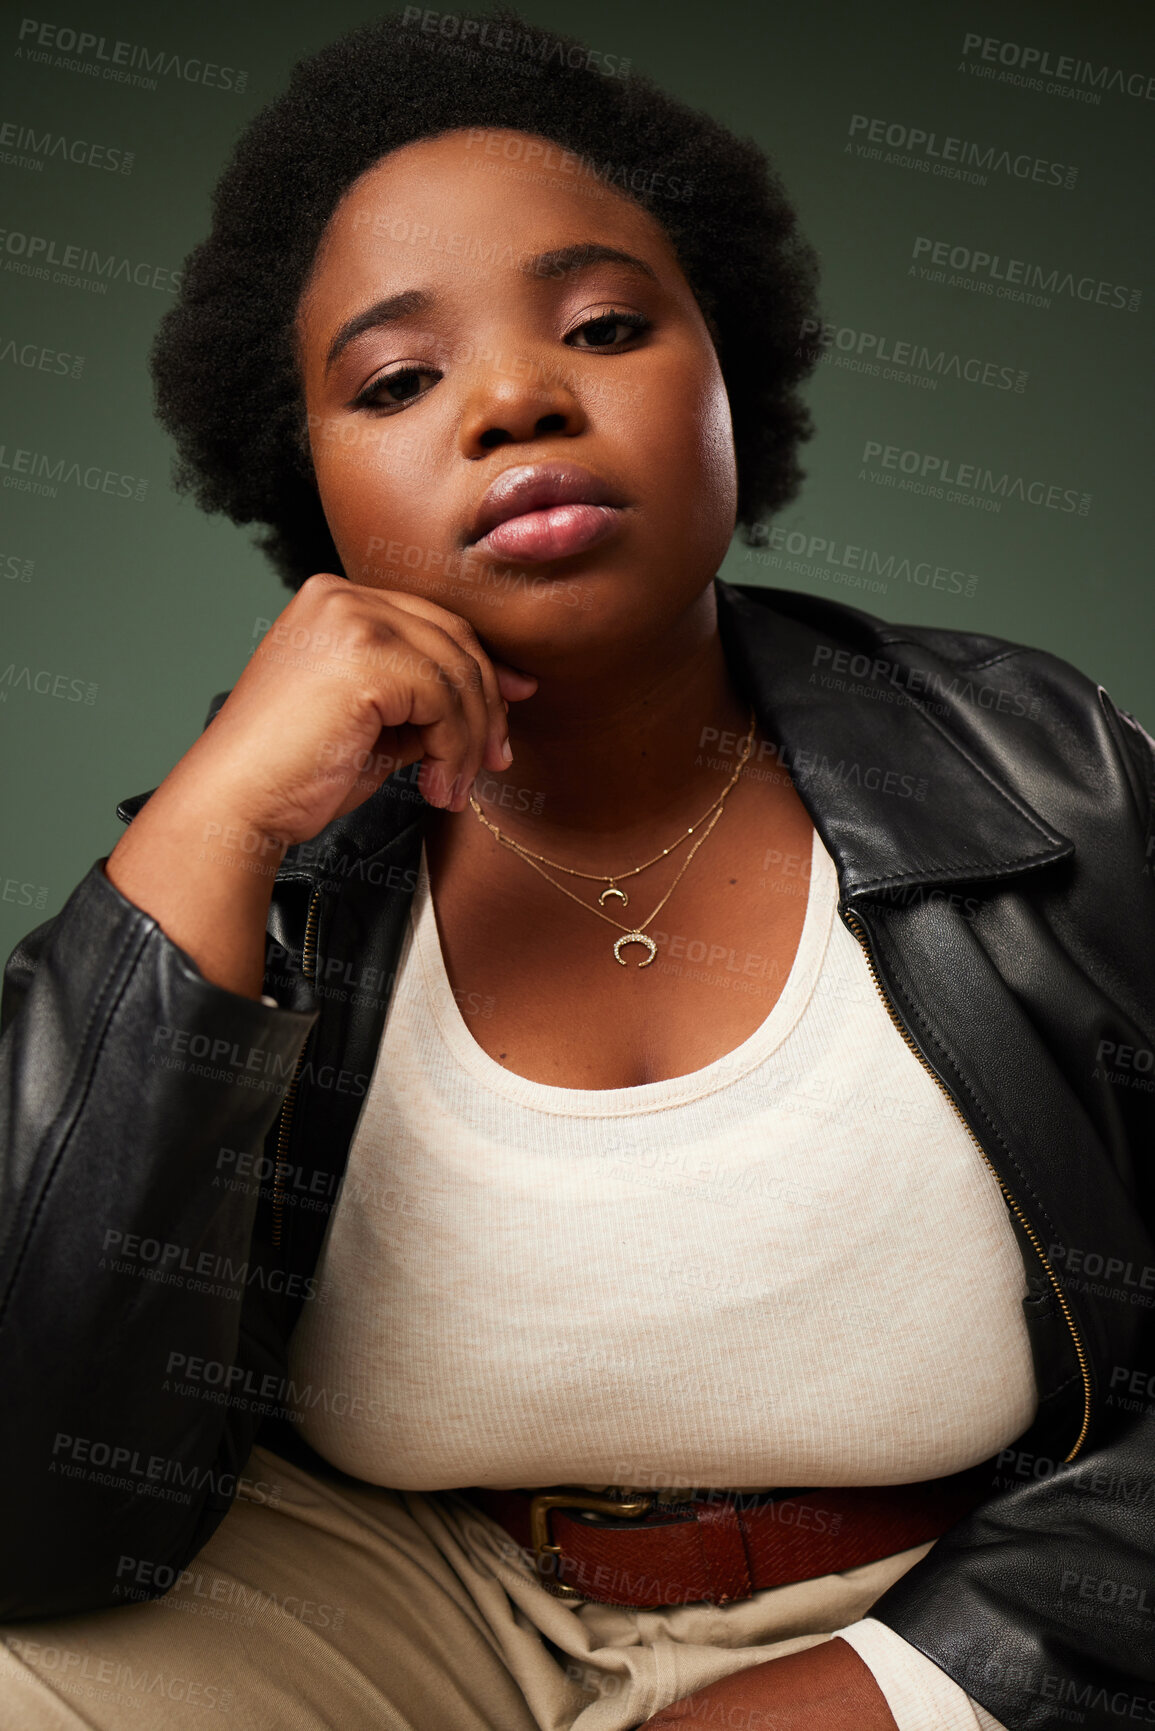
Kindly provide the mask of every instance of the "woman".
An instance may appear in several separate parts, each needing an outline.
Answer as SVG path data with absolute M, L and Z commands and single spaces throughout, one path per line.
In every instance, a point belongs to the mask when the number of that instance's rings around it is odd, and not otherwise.
M 152 794 L 126 803 L 127 834 L 9 963 L 5 1043 L 10 1092 L 4 1345 L 21 1422 L 8 1465 L 5 1685 L 21 1725 L 105 1725 L 190 1723 L 221 1711 L 236 1725 L 964 1727 L 1155 1719 L 1155 1664 L 1139 1597 L 1153 1496 L 1147 1412 L 1109 1394 L 1154 1362 L 1149 1307 L 1097 1296 L 1065 1277 L 1073 1245 L 1139 1273 L 1155 1265 L 1143 1150 L 1150 1109 L 1107 1060 L 1151 1048 L 1150 741 L 1070 667 L 990 638 L 899 630 L 837 605 L 717 583 L 729 536 L 792 496 L 813 264 L 758 153 L 639 79 L 615 80 L 511 15 L 462 22 L 457 56 L 405 17 L 381 21 L 314 57 L 242 141 L 155 357 L 160 406 L 202 505 L 259 523 L 294 596 L 197 742 Z M 1097 1585 L 1116 1583 L 1119 1614 L 1091 1618 Z

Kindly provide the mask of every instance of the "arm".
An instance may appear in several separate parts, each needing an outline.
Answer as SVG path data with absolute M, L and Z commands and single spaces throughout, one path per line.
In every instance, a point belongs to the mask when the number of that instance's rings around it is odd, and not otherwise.
M 221 1153 L 257 1155 L 277 1115 L 316 1011 L 277 1009 L 260 1000 L 266 920 L 274 875 L 287 845 L 315 837 L 333 817 L 358 807 L 395 767 L 422 759 L 422 784 L 440 804 L 463 803 L 480 763 L 503 764 L 507 727 L 500 675 L 464 623 L 440 608 L 319 574 L 285 608 L 285 638 L 325 649 L 325 660 L 279 653 L 281 621 L 253 656 L 221 712 L 154 792 L 108 861 L 94 866 L 57 917 L 19 947 L 8 968 L 0 1065 L 0 1202 L 0 1377 L 19 1418 L 0 1445 L 5 1507 L 0 1617 L 43 1617 L 115 1603 L 122 1566 L 147 1561 L 166 1584 L 204 1544 L 229 1507 L 264 1410 L 276 1405 L 285 1371 L 289 1302 L 278 1255 L 256 1234 L 257 1189 L 221 1184 Z M 509 701 L 528 695 L 536 681 L 505 669 Z M 198 1360 L 197 1396 L 188 1400 L 180 1368 Z
M 932 1661 L 887 1626 L 869 1615 L 833 1633 L 848 1644 L 868 1667 L 884 1696 L 900 1731 L 977 1731 L 1006 1731 L 1002 1725 Z
M 174 1261 L 215 1268 L 219 1257 L 240 1266 L 251 1256 L 256 1195 L 213 1187 L 221 1147 L 256 1152 L 275 1118 L 313 1015 L 269 1008 L 211 983 L 150 917 L 122 896 L 96 864 L 55 919 L 24 940 L 6 969 L 0 1065 L 2 1240 L 0 1244 L 0 1378 L 20 1422 L 6 1426 L 0 1454 L 6 1498 L 0 1616 L 47 1616 L 115 1602 L 117 1565 L 124 1554 L 180 1566 L 199 1549 L 227 1510 L 259 1420 L 233 1407 L 204 1406 L 190 1422 L 188 1404 L 165 1388 L 168 1357 L 175 1350 L 262 1370 L 278 1361 L 279 1345 L 263 1288 L 220 1285 L 200 1294 L 182 1283 L 117 1273 L 117 1247 L 134 1237 L 157 1243 L 158 1274 Z M 175 1029 L 189 1050 L 222 1039 L 249 1061 L 261 1087 L 240 1087 L 214 1067 L 172 1061 Z M 46 1543 L 47 1534 L 68 1535 L 68 1544 Z
M 740 1725 L 750 1731 L 891 1731 L 1003 1731 L 1003 1727 L 926 1658 L 883 1626 L 865 1619 L 808 1649 L 750 1666 L 671 1704 L 645 1723 L 642 1731 L 666 1731 L 703 1724 Z
M 748 1667 L 675 1702 L 644 1723 L 644 1731 L 666 1731 L 712 1724 L 741 1726 L 746 1731 L 902 1731 L 872 1673 L 852 1647 L 836 1637 L 799 1652 Z

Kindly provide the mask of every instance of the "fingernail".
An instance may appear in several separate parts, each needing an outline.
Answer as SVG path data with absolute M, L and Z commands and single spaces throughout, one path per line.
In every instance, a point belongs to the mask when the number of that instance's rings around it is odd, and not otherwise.
M 507 765 L 512 762 L 513 755 L 510 743 L 507 737 L 503 743 L 501 753 L 503 760 Z

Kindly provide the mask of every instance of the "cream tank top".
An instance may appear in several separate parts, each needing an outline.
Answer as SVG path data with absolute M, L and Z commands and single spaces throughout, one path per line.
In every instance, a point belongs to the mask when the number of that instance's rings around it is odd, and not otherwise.
M 482 1049 L 469 1029 L 485 1000 L 456 1001 L 443 961 L 424 856 L 381 1045 L 317 1268 L 320 1296 L 306 1305 L 290 1344 L 291 1404 L 305 1439 L 332 1464 L 372 1484 L 426 1491 L 476 1484 L 755 1488 L 903 1483 L 955 1472 L 986 1458 L 1021 1435 L 1036 1415 L 1037 1392 L 1022 1305 L 1026 1285 L 1021 1255 L 996 1180 L 947 1098 L 905 1045 L 878 996 L 859 945 L 837 917 L 835 866 L 815 833 L 805 927 L 785 987 L 759 1027 L 731 1053 L 688 1075 L 633 1087 L 591 1091 L 543 1085 L 511 1074 Z

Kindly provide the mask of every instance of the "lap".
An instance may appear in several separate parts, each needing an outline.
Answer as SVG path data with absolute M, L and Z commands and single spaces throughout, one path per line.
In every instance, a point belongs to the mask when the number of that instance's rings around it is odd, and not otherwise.
M 407 1510 L 403 1494 L 315 1476 L 259 1448 L 248 1475 L 270 1487 L 274 1500 L 258 1502 L 239 1496 L 215 1534 L 165 1597 L 72 1616 L 6 1626 L 0 1651 L 0 1700 L 19 1703 L 21 1731 L 110 1731 L 225 1727 L 230 1731 L 370 1731 L 432 1731 L 449 1725 L 464 1731 L 537 1731 L 478 1608 L 444 1559 Z M 127 1559 L 120 1581 L 126 1596 L 142 1593 L 151 1568 L 146 1559 Z
M 120 1584 L 125 1602 L 102 1611 L 6 1626 L 0 1633 L 0 1699 L 23 1731 L 190 1731 L 325 1731 L 444 1731 L 626 1731 L 663 1707 L 734 1670 L 813 1645 L 858 1616 L 930 1547 L 926 1546 L 838 1575 L 763 1592 L 727 1608 L 690 1604 L 645 1612 L 562 1602 L 540 1587 L 525 1556 L 502 1529 L 458 1496 L 398 1492 L 305 1468 L 258 1447 L 244 1477 L 254 1488 L 241 1493 L 214 1535 L 162 1599 L 142 1599 L 154 1571 L 148 1559 L 122 1558 Z

